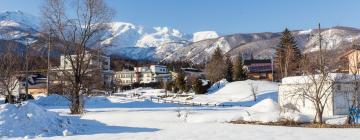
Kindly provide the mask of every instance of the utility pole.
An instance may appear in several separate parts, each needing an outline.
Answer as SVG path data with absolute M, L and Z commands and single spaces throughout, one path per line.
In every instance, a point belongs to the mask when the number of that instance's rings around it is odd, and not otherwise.
M 320 68 L 321 72 L 324 72 L 324 68 L 325 70 L 324 65 L 323 59 L 322 46 L 322 41 L 321 30 L 321 26 L 319 22 L 318 27 L 318 34 L 319 38 L 318 36 L 319 40 L 319 46 L 320 60 Z
M 25 48 L 26 46 L 25 51 L 25 89 L 26 99 L 27 101 L 28 89 L 28 83 L 29 85 L 28 80 L 28 58 L 29 44 L 27 37 L 26 39 L 26 43 Z
M 274 82 L 274 66 L 273 57 L 271 57 L 271 64 L 272 78 L 272 82 Z
M 51 65 L 50 61 L 51 49 L 51 32 L 49 32 L 48 44 L 48 48 L 47 61 L 48 65 L 47 72 L 47 94 L 49 95 L 50 80 L 50 73 Z

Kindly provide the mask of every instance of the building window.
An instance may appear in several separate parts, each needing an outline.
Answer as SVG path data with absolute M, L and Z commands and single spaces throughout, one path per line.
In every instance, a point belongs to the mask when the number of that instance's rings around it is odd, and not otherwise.
M 336 86 L 337 90 L 340 91 L 341 89 L 341 85 L 340 84 Z

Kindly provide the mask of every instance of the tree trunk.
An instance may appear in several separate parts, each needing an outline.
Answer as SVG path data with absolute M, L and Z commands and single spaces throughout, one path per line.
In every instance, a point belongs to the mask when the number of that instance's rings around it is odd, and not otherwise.
M 323 122 L 322 115 L 323 117 L 322 113 L 317 113 L 315 120 L 316 123 L 318 123 L 322 124 Z
M 79 92 L 74 92 L 72 96 L 71 110 L 71 114 L 82 114 L 83 112 L 83 105 L 82 105 L 80 92 L 78 91 Z
M 6 96 L 7 103 L 6 101 L 6 103 L 14 104 L 15 102 L 15 101 L 12 95 L 10 94 Z
M 345 121 L 346 124 L 351 124 L 352 122 L 351 116 L 349 115 L 347 115 L 347 117 Z
M 80 78 L 75 78 L 75 89 L 72 94 L 71 101 L 72 101 L 71 104 L 70 111 L 71 109 L 71 114 L 82 114 L 83 112 L 83 106 L 81 98 L 80 79 L 79 81 Z
M 323 122 L 323 109 L 321 109 L 319 105 L 316 105 L 316 113 L 314 122 L 317 123 L 318 123 L 322 124 Z

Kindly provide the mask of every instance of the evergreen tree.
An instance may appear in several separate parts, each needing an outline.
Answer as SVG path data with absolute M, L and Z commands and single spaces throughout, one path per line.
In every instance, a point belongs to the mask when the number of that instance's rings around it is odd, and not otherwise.
M 205 71 L 205 75 L 207 79 L 214 83 L 226 77 L 226 66 L 222 52 L 218 47 L 214 52 L 211 58 L 209 63 L 206 66 Z
M 244 65 L 242 55 L 238 55 L 234 63 L 233 75 L 234 77 L 233 76 L 234 81 L 239 81 L 248 79 L 247 78 L 247 73 L 245 69 L 244 70 Z
M 193 90 L 195 93 L 196 94 L 205 94 L 207 91 L 209 87 L 209 85 L 203 85 L 203 83 L 201 79 L 196 78 L 196 79 L 193 85 Z
M 289 30 L 286 28 L 282 33 L 282 38 L 281 36 L 280 42 L 277 48 L 276 49 L 275 66 L 277 74 L 277 77 L 281 79 L 281 78 L 293 75 L 295 75 L 298 70 L 301 58 L 301 52 L 297 47 L 297 45 L 295 39 Z
M 232 82 L 233 80 L 233 64 L 229 55 L 226 56 L 226 62 L 225 60 L 227 68 L 226 71 L 226 79 L 228 82 Z

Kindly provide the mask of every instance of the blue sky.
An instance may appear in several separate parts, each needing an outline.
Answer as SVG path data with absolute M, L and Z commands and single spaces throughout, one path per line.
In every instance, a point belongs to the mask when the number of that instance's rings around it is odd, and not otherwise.
M 360 0 L 106 0 L 110 7 L 116 10 L 117 14 L 114 20 L 117 21 L 129 22 L 150 27 L 157 26 L 166 26 L 178 29 L 183 32 L 189 33 L 206 30 L 214 30 L 222 34 L 260 32 L 267 32 L 265 31 L 276 32 L 281 31 L 286 27 L 293 29 L 303 29 L 316 28 L 318 21 L 325 27 L 339 26 L 337 25 L 356 27 L 360 28 Z M 0 0 L 0 11 L 11 10 L 19 10 L 36 15 L 43 0 Z

